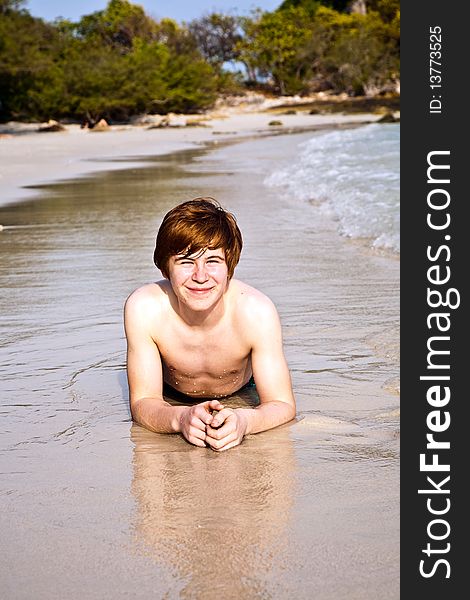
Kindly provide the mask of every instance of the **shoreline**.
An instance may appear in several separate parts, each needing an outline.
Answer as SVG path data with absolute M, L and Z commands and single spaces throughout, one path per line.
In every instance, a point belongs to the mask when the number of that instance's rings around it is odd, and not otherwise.
M 351 127 L 379 121 L 382 115 L 374 113 L 346 114 L 313 114 L 297 111 L 293 114 L 274 115 L 268 112 L 246 111 L 205 117 L 193 118 L 183 125 L 176 119 L 174 125 L 161 128 L 149 125 L 149 121 L 140 125 L 111 125 L 104 131 L 81 129 L 79 125 L 66 125 L 63 132 L 38 132 L 38 124 L 31 125 L 6 123 L 0 131 L 16 131 L 16 133 L 3 133 L 0 137 L 0 186 L 2 190 L 0 208 L 41 195 L 40 186 L 91 175 L 98 172 L 144 166 L 148 158 L 197 147 L 203 144 L 241 140 L 254 136 L 269 136 L 319 130 L 338 127 Z M 281 125 L 271 125 L 272 121 L 280 121 Z

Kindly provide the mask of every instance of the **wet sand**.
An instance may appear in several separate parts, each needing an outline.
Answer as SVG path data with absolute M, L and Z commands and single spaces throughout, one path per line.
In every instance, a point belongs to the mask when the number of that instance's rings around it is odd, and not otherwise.
M 311 132 L 206 145 L 152 158 L 143 166 L 112 171 L 41 188 L 41 196 L 0 208 L 0 222 L 12 226 L 0 233 L 2 438 L 1 526 L 3 546 L 0 581 L 7 598 L 219 598 L 394 599 L 399 597 L 399 399 L 395 389 L 398 375 L 398 259 L 374 253 L 337 235 L 336 226 L 311 205 L 299 203 L 263 185 L 263 178 L 282 161 L 296 158 L 297 144 L 311 136 Z M 125 297 L 136 287 L 159 277 L 152 263 L 154 237 L 163 214 L 179 201 L 199 195 L 213 195 L 236 214 L 246 242 L 236 276 L 266 292 L 279 308 L 298 407 L 298 419 L 282 427 L 247 438 L 241 446 L 222 454 L 189 446 L 181 437 L 155 435 L 131 423 L 127 396 L 122 308 Z M 241 395 L 234 403 L 250 403 L 252 398 Z

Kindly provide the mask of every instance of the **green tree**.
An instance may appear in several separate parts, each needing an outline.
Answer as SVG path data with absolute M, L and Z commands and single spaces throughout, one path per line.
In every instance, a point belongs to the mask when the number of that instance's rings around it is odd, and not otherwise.
M 81 119 L 86 118 L 92 122 L 104 117 L 110 120 L 126 120 L 133 114 L 150 110 L 155 99 L 161 98 L 165 91 L 161 73 L 162 65 L 167 64 L 168 50 L 158 42 L 147 44 L 135 39 L 132 51 L 122 55 L 109 46 L 104 46 L 95 39 L 86 41 L 77 39 L 69 44 L 63 59 L 64 84 L 65 88 L 62 115 L 70 115 Z
M 399 71 L 399 41 L 395 25 L 386 24 L 375 11 L 365 15 L 357 14 L 342 14 L 327 8 L 322 7 L 317 11 L 312 29 L 312 38 L 316 43 L 315 65 L 322 78 L 334 91 L 345 91 L 351 94 L 363 94 L 378 90 L 388 82 L 397 78 Z
M 167 72 L 165 78 L 170 89 L 167 101 L 161 105 L 161 111 L 170 110 L 181 110 L 196 111 L 211 106 L 219 93 L 231 93 L 239 90 L 240 85 L 233 74 L 223 70 L 216 61 L 209 61 L 203 57 L 196 40 L 188 27 L 180 26 L 174 21 L 170 19 L 162 19 L 158 25 L 158 39 L 168 47 L 170 54 Z M 188 101 L 183 101 L 186 94 Z
M 186 55 L 188 58 L 192 56 L 200 59 L 201 55 L 197 47 L 196 41 L 187 28 L 179 26 L 177 22 L 172 19 L 164 18 L 157 24 L 157 40 L 166 45 L 172 53 L 180 55 Z
M 76 26 L 76 36 L 86 39 L 97 37 L 104 43 L 124 53 L 132 50 L 134 39 L 139 38 L 150 42 L 156 39 L 158 27 L 156 23 L 146 15 L 142 7 L 132 4 L 126 0 L 111 0 L 104 10 L 95 12 L 89 15 L 85 15 Z
M 212 67 L 202 59 L 188 61 L 184 55 L 173 55 L 169 57 L 163 76 L 166 86 L 167 101 L 162 105 L 162 109 L 155 112 L 195 112 L 210 107 L 214 102 L 217 96 L 218 86 L 217 76 Z
M 241 39 L 241 35 L 239 29 L 239 19 L 232 15 L 217 13 L 212 13 L 197 19 L 191 21 L 188 28 L 190 33 L 192 34 L 203 57 L 209 62 L 219 67 L 225 62 L 237 60 L 239 53 L 237 45 Z
M 367 14 L 348 13 L 351 3 L 341 0 L 285 0 L 275 12 L 255 11 L 249 19 L 213 13 L 182 27 L 170 19 L 155 21 L 146 15 L 142 8 L 125 0 L 110 0 L 105 9 L 85 16 L 76 24 L 65 20 L 47 23 L 30 15 L 21 0 L 0 0 L 0 119 L 90 118 L 125 119 L 139 112 L 197 111 L 211 106 L 218 94 L 237 89 L 237 77 L 223 69 L 223 63 L 237 59 L 245 63 L 250 79 L 268 81 L 274 91 L 284 94 L 292 94 L 322 88 L 352 94 L 371 93 L 385 88 L 399 76 L 400 13 L 398 0 L 366 0 Z
M 388 23 L 393 22 L 400 14 L 400 0 L 367 0 L 367 7 L 368 11 L 373 11 L 378 12 L 382 20 Z
M 300 58 L 299 49 L 305 45 L 310 35 L 308 13 L 301 7 L 287 8 L 282 11 L 258 13 L 254 18 L 248 18 L 241 20 L 245 35 L 238 46 L 240 53 L 240 59 L 245 65 L 252 77 L 272 77 L 276 88 L 281 94 L 290 94 L 300 92 L 304 87 L 304 80 L 308 73 L 310 68 L 309 62 Z
M 25 3 L 25 0 L 0 0 L 0 15 L 5 14 L 13 10 L 18 12 Z
M 59 38 L 54 27 L 29 15 L 26 11 L 14 9 L 21 3 L 4 1 L 0 18 L 0 118 L 42 118 L 44 114 L 37 102 L 37 94 L 44 89 L 46 103 L 55 104 L 55 94 L 60 95 L 60 69 L 55 58 L 59 49 Z

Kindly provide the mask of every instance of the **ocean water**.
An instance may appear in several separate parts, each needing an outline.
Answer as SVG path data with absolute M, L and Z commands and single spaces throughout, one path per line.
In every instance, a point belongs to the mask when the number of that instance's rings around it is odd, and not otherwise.
M 399 254 L 400 244 L 399 192 L 399 150 L 400 124 L 372 124 L 364 127 L 319 133 L 298 145 L 298 160 L 281 163 L 278 169 L 265 179 L 265 185 L 279 189 L 280 194 L 289 194 L 296 200 L 311 203 L 320 211 L 337 220 L 340 234 L 352 238 L 367 238 L 373 247 L 388 249 Z

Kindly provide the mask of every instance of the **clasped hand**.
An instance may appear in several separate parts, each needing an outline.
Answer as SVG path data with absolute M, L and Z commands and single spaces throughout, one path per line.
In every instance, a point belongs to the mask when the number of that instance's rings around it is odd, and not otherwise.
M 215 451 L 223 451 L 240 444 L 245 434 L 247 426 L 246 418 L 240 410 L 226 408 L 217 400 L 211 400 L 189 407 L 184 411 L 180 422 L 182 434 L 191 444 L 202 447 L 210 446 Z M 211 415 L 214 410 L 219 411 L 215 415 Z

